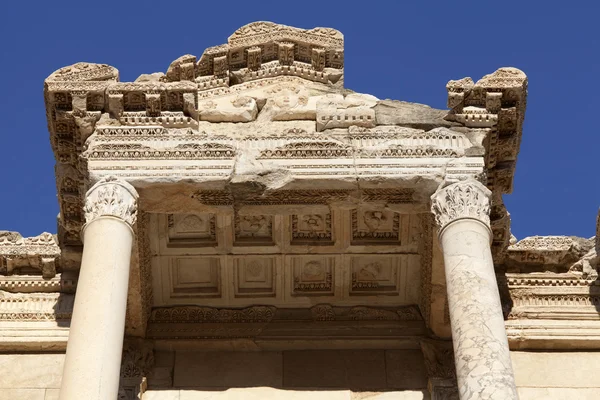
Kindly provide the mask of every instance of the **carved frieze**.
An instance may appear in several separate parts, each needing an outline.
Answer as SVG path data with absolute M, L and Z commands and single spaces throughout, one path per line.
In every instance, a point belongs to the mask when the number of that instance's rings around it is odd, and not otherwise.
M 184 322 L 191 323 L 259 323 L 270 322 L 273 318 L 275 314 L 276 308 L 268 306 L 254 306 L 241 309 L 223 309 L 195 306 L 182 306 L 178 307 L 156 308 L 152 310 L 151 317 L 151 322 L 164 323 Z
M 407 306 L 395 308 L 391 307 L 387 308 L 368 307 L 360 306 L 348 308 L 349 307 L 335 307 L 329 304 L 319 304 L 310 308 L 310 312 L 313 320 L 318 321 L 410 321 L 418 321 L 422 320 L 421 314 L 415 306 Z
M 74 295 L 61 293 L 11 293 L 0 290 L 0 320 L 9 321 L 46 321 L 67 320 L 71 318 L 74 300 Z

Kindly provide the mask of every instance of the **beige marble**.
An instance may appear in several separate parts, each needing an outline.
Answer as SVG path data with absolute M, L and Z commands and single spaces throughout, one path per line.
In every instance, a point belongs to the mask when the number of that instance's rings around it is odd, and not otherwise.
M 422 391 L 398 391 L 378 393 L 379 392 L 354 392 L 347 390 L 321 390 L 317 391 L 303 390 L 283 390 L 264 387 L 252 387 L 254 388 L 234 389 L 229 389 L 225 391 L 208 391 L 186 390 L 176 391 L 168 390 L 164 391 L 154 390 L 150 390 L 144 393 L 144 400 L 264 400 L 312 400 L 316 399 L 331 400 L 422 400 L 429 399 L 429 395 Z
M 233 353 L 219 352 L 176 352 L 173 387 L 202 387 L 206 388 L 215 387 L 238 387 L 259 386 L 282 387 L 282 352 L 252 352 L 248 353 L 238 352 Z
M 518 387 L 518 393 L 521 400 L 597 400 L 600 396 L 600 388 L 542 388 Z
M 56 388 L 60 387 L 63 363 L 65 358 L 64 354 L 0 354 L 0 389 L 27 389 Z
M 0 392 L 0 396 L 4 399 L 17 400 L 45 400 L 45 389 L 2 389 Z
M 59 398 L 59 393 L 60 393 L 59 389 L 46 389 L 44 400 L 58 400 Z
M 600 367 L 600 353 L 596 352 L 576 351 L 535 352 L 513 351 L 511 357 L 517 386 L 535 388 L 600 388 L 600 384 L 588 378 L 595 374 Z
M 432 207 L 440 232 L 440 242 L 444 255 L 449 307 L 459 392 L 461 400 L 492 399 L 501 400 L 518 398 L 515 385 L 498 288 L 490 247 L 491 231 L 489 225 L 489 198 L 491 194 L 486 187 L 474 180 L 451 184 L 441 189 L 432 196 Z
M 84 240 L 84 249 L 65 362 L 59 400 L 72 400 L 84 398 L 91 400 L 102 400 L 117 397 L 123 343 L 130 261 L 132 248 L 133 234 L 132 226 L 136 221 L 137 193 L 129 184 L 110 178 L 99 182 L 88 191 L 85 208 L 86 224 L 83 232 Z

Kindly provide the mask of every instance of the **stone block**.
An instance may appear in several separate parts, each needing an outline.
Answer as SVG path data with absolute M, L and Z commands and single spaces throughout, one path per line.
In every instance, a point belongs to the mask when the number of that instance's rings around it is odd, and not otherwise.
M 248 352 L 182 352 L 176 352 L 174 372 L 174 387 L 220 388 L 241 387 L 252 387 L 261 386 L 282 387 L 282 354 L 278 352 L 262 352 L 258 353 Z
M 180 400 L 180 390 L 147 390 L 143 395 L 143 400 Z
M 535 388 L 524 387 L 518 388 L 518 392 L 520 400 L 596 400 L 600 398 L 600 388 Z
M 428 391 L 392 391 L 394 392 L 372 393 L 359 392 L 357 393 L 351 393 L 351 400 L 419 400 L 430 399 Z
M 423 355 L 420 350 L 386 350 L 386 365 L 387 387 L 395 389 L 425 389 L 427 386 L 427 379 Z
M 230 389 L 225 391 L 213 392 L 202 391 L 182 390 L 179 400 L 310 400 L 351 400 L 351 392 L 347 391 L 296 391 L 282 390 L 266 387 L 254 387 L 256 388 Z
M 58 400 L 59 398 L 59 394 L 60 390 L 58 389 L 46 389 L 44 400 Z
M 374 107 L 377 123 L 381 125 L 397 125 L 427 130 L 439 127 L 448 127 L 459 124 L 443 120 L 448 112 L 444 110 L 435 109 L 423 104 L 392 100 L 382 100 Z
M 594 376 L 600 368 L 600 353 L 592 352 L 511 352 L 514 374 L 517 387 L 562 388 L 573 388 L 600 387 L 598 383 L 590 381 L 590 377 Z
M 0 355 L 0 389 L 8 388 L 13 389 L 29 389 L 38 388 L 42 389 L 51 388 L 59 388 L 62 375 L 64 356 L 63 354 L 36 354 L 6 355 Z M 44 394 L 42 391 L 42 399 Z M 13 397 L 6 397 L 11 399 Z
M 1 398 L 9 400 L 44 400 L 45 394 L 45 389 L 2 389 L 1 394 Z
M 283 360 L 284 380 L 284 388 L 338 388 L 364 390 L 369 389 L 381 389 L 386 387 L 385 362 L 385 355 L 383 350 L 331 350 L 327 351 L 294 351 L 284 352 Z

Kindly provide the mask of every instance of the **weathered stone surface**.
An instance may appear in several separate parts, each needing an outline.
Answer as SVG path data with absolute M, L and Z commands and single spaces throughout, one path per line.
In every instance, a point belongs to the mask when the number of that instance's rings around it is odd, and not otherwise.
M 591 251 L 594 247 L 594 239 L 587 239 L 575 237 L 559 236 L 535 236 L 525 238 L 508 247 L 505 263 L 509 271 L 514 272 L 542 272 L 546 271 L 561 272 L 566 272 L 587 253 Z
M 449 111 L 436 109 L 430 107 L 422 104 L 393 100 L 383 100 L 376 103 L 374 109 L 377 123 L 381 125 L 397 125 L 428 130 L 438 127 L 447 127 L 456 126 L 459 124 L 444 120 Z
M 148 74 L 142 74 L 133 82 L 160 82 L 164 80 L 165 74 L 161 72 L 154 72 L 156 73 Z
M 4 393 L 5 389 L 35 389 L 58 388 L 60 385 L 64 359 L 64 354 L 4 354 L 0 356 L 0 389 Z M 41 398 L 43 399 L 43 389 Z
M 229 97 L 210 100 L 200 103 L 199 110 L 200 120 L 212 122 L 247 122 L 252 121 L 256 118 L 258 111 L 256 100 L 253 98 L 245 96 L 238 96 L 234 97 Z

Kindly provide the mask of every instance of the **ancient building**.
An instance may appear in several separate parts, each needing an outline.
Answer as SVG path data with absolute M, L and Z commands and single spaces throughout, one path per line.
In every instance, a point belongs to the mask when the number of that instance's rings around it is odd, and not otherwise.
M 285 399 L 585 399 L 600 398 L 600 384 L 591 378 L 600 365 L 600 312 L 598 240 L 569 237 L 531 237 L 518 241 L 510 234 L 510 219 L 501 196 L 511 193 L 526 106 L 527 78 L 518 68 L 501 68 L 475 82 L 469 77 L 447 83 L 448 111 L 417 104 L 379 99 L 344 88 L 344 38 L 339 31 L 327 28 L 299 29 L 261 21 L 240 28 L 224 44 L 206 49 L 200 57 L 185 55 L 172 62 L 166 73 L 143 74 L 133 82 L 120 82 L 116 67 L 82 62 L 53 72 L 45 81 L 44 92 L 50 139 L 56 160 L 57 191 L 60 208 L 57 233 L 25 238 L 14 232 L 0 232 L 0 397 L 10 399 L 59 400 L 280 398 Z

